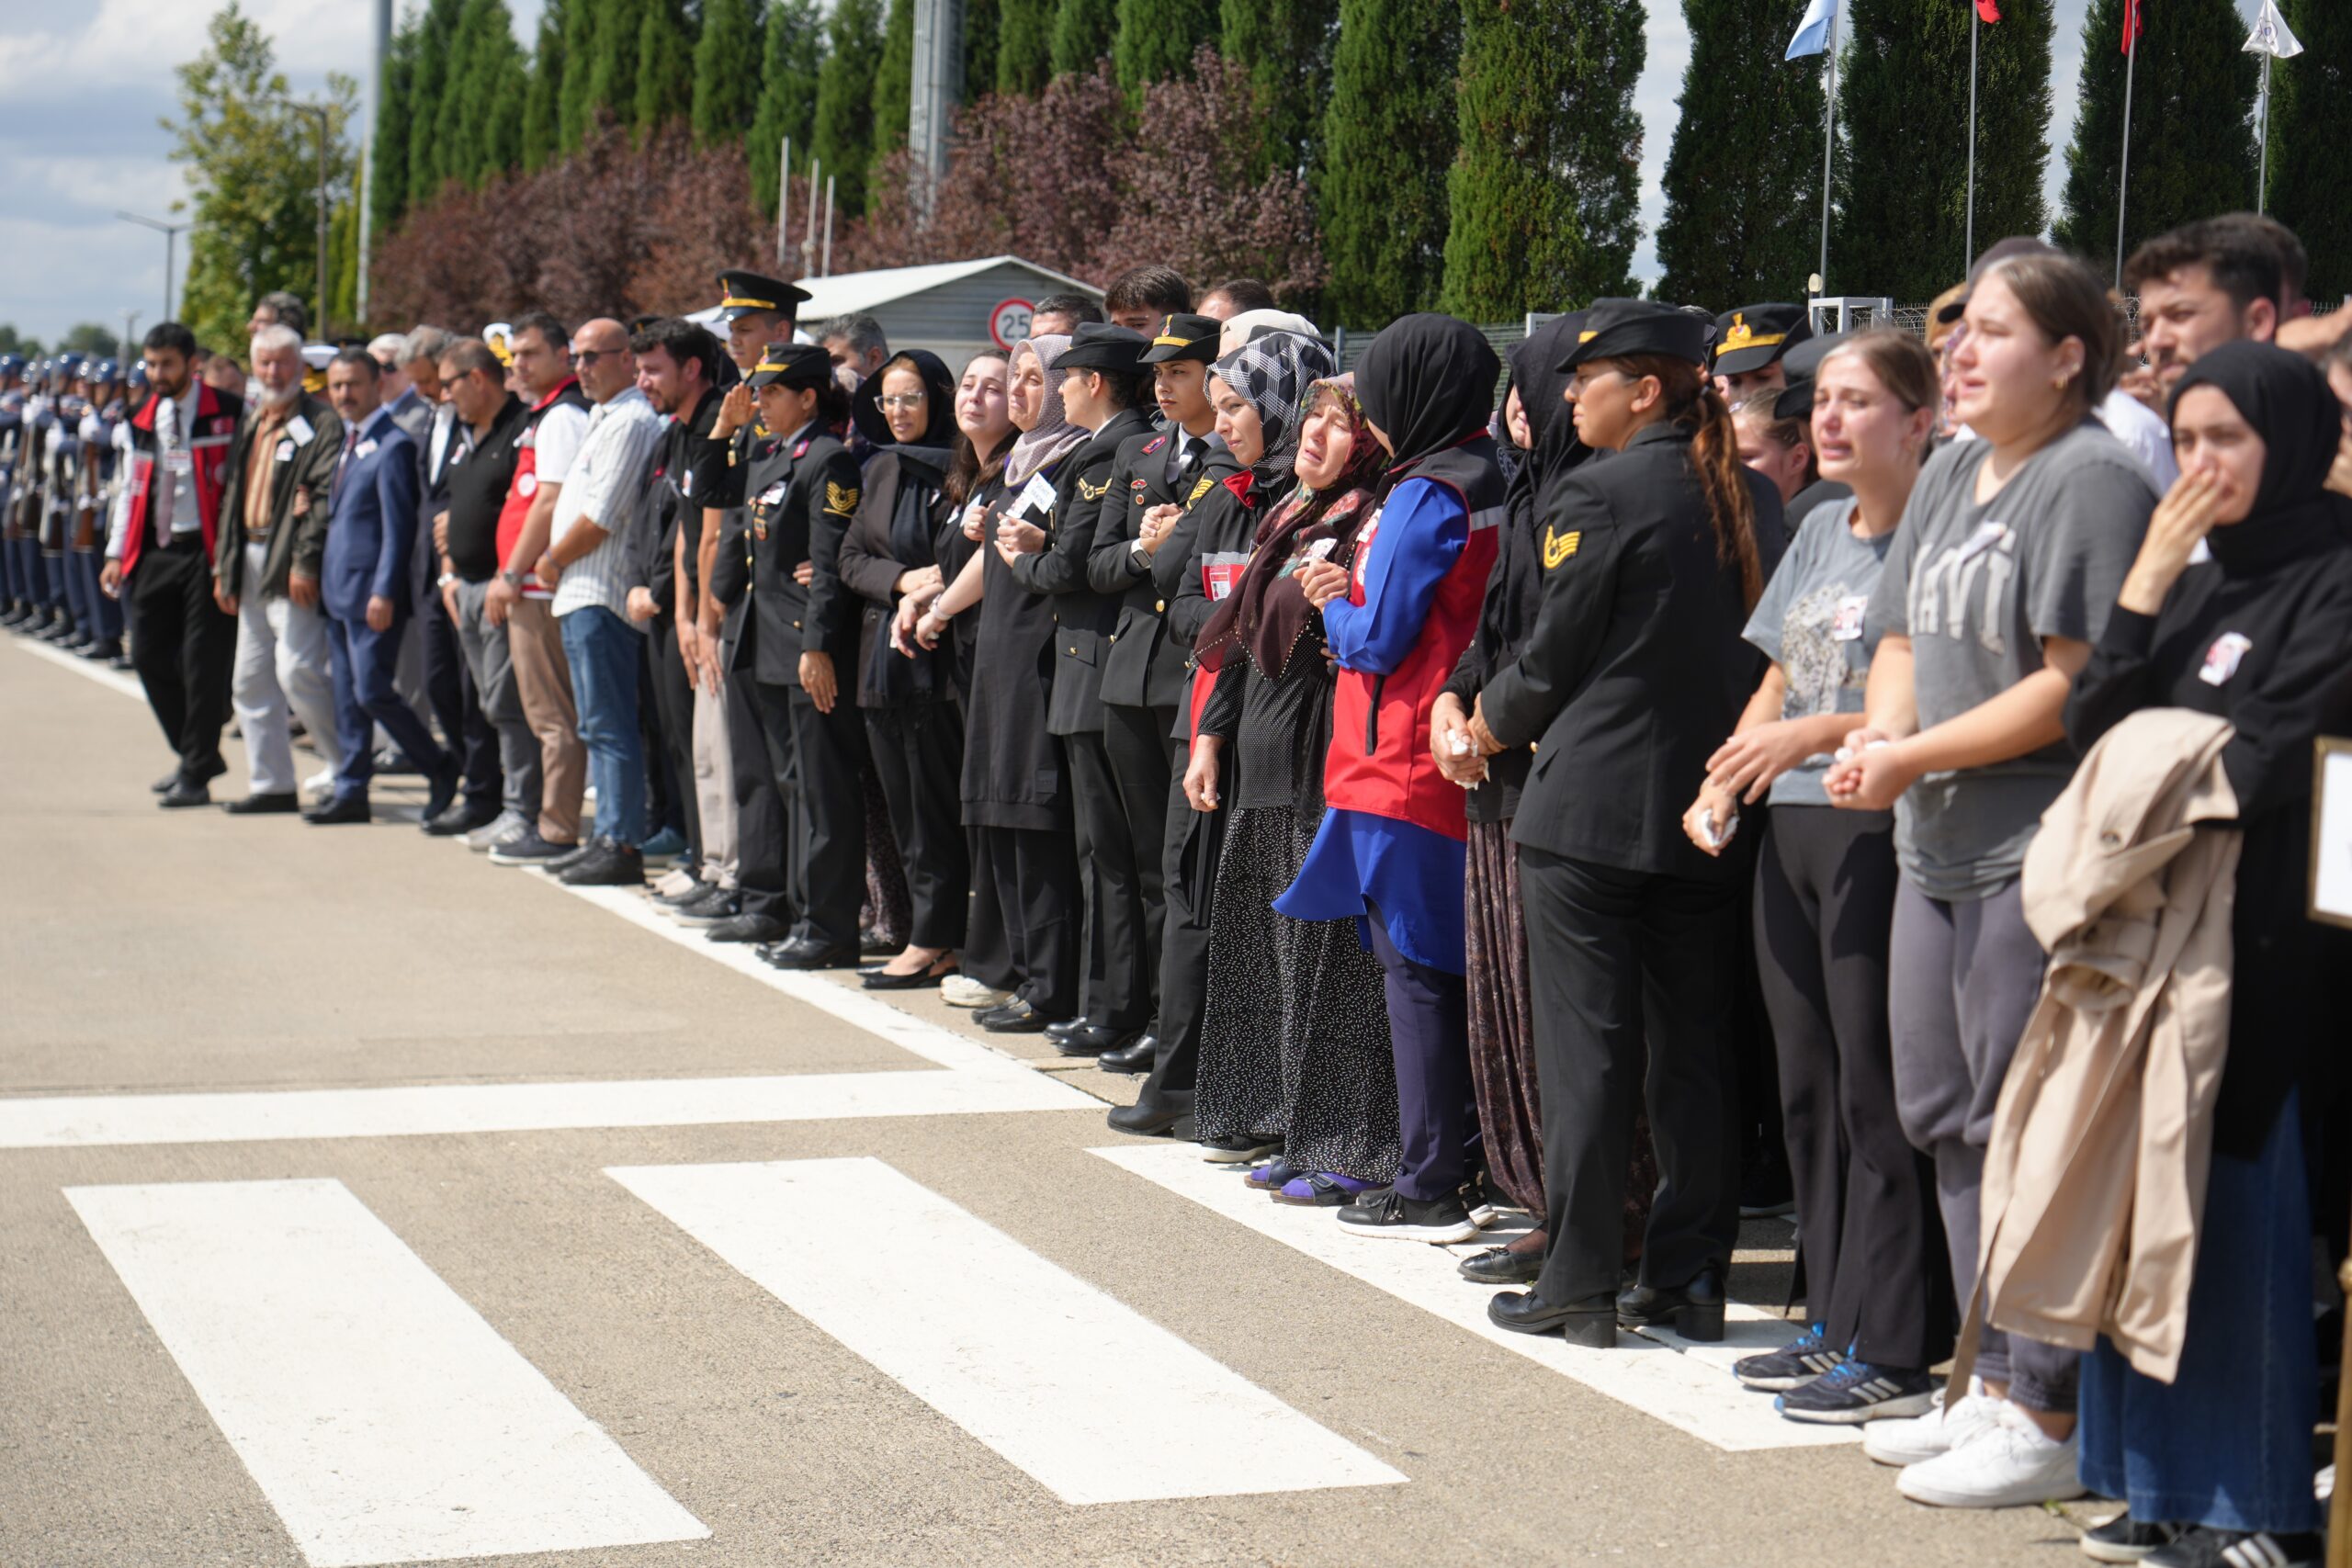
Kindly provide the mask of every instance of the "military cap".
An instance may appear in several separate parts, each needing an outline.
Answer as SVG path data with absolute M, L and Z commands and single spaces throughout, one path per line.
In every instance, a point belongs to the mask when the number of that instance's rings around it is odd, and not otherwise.
M 1713 373 L 1724 377 L 1764 369 L 1813 334 L 1805 309 L 1798 304 L 1769 303 L 1748 305 L 1716 318 Z
M 1140 359 L 1145 365 L 1190 360 L 1210 363 L 1217 357 L 1223 323 L 1216 318 L 1195 314 L 1175 314 L 1165 317 L 1150 339 Z
M 1080 369 L 1134 372 L 1143 368 L 1143 355 L 1150 343 L 1142 333 L 1113 323 L 1080 323 L 1069 344 L 1057 360 L 1056 368 L 1066 371 Z
M 784 343 L 768 344 L 748 382 L 754 394 L 772 385 L 796 389 L 820 386 L 831 378 L 834 371 L 829 355 L 820 345 Z
M 1590 360 L 1656 355 L 1686 360 L 1695 366 L 1704 364 L 1709 322 L 1679 308 L 1646 301 L 1621 299 L 1605 299 L 1594 301 L 1577 342 L 1556 368 L 1565 372 Z
M 1776 396 L 1772 413 L 1776 420 L 1809 418 L 1814 397 L 1815 377 L 1821 364 L 1832 349 L 1854 334 L 1850 333 L 1839 333 L 1809 337 L 1788 351 L 1781 361 L 1789 382 Z
M 719 305 L 721 321 L 730 321 L 743 315 L 760 311 L 773 311 L 780 314 L 788 321 L 796 321 L 797 307 L 811 297 L 795 285 L 743 270 L 729 270 L 718 275 L 723 296 Z

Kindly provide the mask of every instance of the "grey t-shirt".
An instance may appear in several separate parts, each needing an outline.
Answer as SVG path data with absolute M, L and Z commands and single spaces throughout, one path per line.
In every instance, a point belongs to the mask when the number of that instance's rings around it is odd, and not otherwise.
M 1782 669 L 1787 685 L 1781 717 L 1793 719 L 1864 711 L 1869 660 L 1863 635 L 1866 611 L 1894 533 L 1859 539 L 1850 527 L 1856 502 L 1849 497 L 1823 503 L 1810 511 L 1753 611 L 1743 636 Z M 1768 795 L 1770 805 L 1828 806 L 1823 780 L 1832 758 L 1823 751 L 1775 778 Z
M 2043 665 L 2041 639 L 2055 637 L 2094 642 L 2099 638 L 2157 500 L 2143 466 L 2103 427 L 2087 421 L 2029 458 L 1989 503 L 1974 502 L 1975 479 L 1991 446 L 1978 439 L 1952 443 L 1931 457 L 1914 490 L 1870 607 L 1865 637 L 1872 647 L 1888 632 L 1910 636 L 1918 723 L 1923 730 L 1990 700 Z M 1926 775 L 1896 805 L 1896 849 L 1905 876 L 1932 898 L 1966 901 L 1989 897 L 2015 879 L 2043 810 L 2062 793 L 2076 761 L 2062 740 L 2029 755 L 1979 768 Z

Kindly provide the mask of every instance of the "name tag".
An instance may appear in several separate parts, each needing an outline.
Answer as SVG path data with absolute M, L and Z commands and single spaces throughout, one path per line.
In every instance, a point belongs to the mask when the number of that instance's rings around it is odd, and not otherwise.
M 1300 554 L 1303 560 L 1319 561 L 1328 559 L 1334 550 L 1338 542 L 1336 538 L 1327 537 L 1310 542 Z
M 2208 650 L 2199 673 L 2199 680 L 2208 684 L 2218 687 L 2230 680 L 2237 671 L 2245 656 L 2253 647 L 2251 639 L 2239 633 L 2229 632 L 2217 638 Z
M 379 445 L 375 439 L 366 439 L 357 443 L 354 448 L 354 458 L 364 458 L 374 455 Z
M 298 413 L 288 422 L 287 431 L 296 445 L 307 445 L 315 435 L 314 428 L 304 416 Z
M 757 499 L 760 504 L 772 505 L 780 503 L 785 497 L 789 482 L 786 480 L 778 480 L 763 491 Z
M 1858 640 L 1862 635 L 1869 600 L 1867 595 L 1849 595 L 1841 600 L 1835 613 L 1829 635 L 1833 641 L 1843 642 Z
M 1016 515 L 1033 513 L 1039 514 L 1032 521 L 1041 521 L 1045 515 L 1049 515 L 1057 499 L 1055 486 L 1041 474 L 1033 478 L 1016 499 L 1012 509 Z
M 175 474 L 192 473 L 192 455 L 187 449 L 175 447 L 165 452 L 164 456 L 164 466 L 169 472 Z
M 281 463 L 291 462 L 298 445 L 291 439 L 281 440 L 275 450 L 275 461 Z

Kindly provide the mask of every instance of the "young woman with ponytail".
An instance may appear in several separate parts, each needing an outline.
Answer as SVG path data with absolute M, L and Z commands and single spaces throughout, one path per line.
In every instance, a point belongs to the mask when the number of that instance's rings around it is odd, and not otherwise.
M 1488 1314 L 1500 1326 L 1608 1348 L 1619 1326 L 1670 1325 L 1689 1339 L 1722 1338 L 1725 1277 L 1737 1229 L 1737 1162 L 1728 1040 L 1738 964 L 1740 877 L 1683 836 L 1678 814 L 1762 673 L 1762 657 L 1740 639 L 1781 538 L 1779 493 L 1741 462 L 1730 412 L 1702 373 L 1706 323 L 1679 310 L 1634 301 L 1597 302 L 1560 367 L 1574 370 L 1575 426 L 1585 445 L 1617 455 L 1577 468 L 1549 491 L 1536 547 L 1544 589 L 1534 625 L 1515 658 L 1484 682 L 1463 742 L 1490 755 L 1532 748 L 1533 759 L 1513 821 L 1529 943 L 1550 1247 L 1532 1291 L 1497 1295 Z M 1645 1102 L 1661 1176 L 1634 1285 L 1620 1293 L 1621 1225 L 1634 1111 Z

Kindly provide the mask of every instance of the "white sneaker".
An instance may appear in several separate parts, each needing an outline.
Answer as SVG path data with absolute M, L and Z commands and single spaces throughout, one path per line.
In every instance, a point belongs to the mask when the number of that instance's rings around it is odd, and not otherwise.
M 942 1001 L 950 1006 L 970 1009 L 986 1009 L 1001 1005 L 1011 999 L 1012 992 L 989 987 L 978 980 L 960 974 L 947 976 L 941 986 Z
M 322 769 L 304 780 L 300 787 L 304 793 L 316 795 L 331 793 L 335 782 L 335 772 L 332 769 Z
M 499 816 L 487 824 L 464 836 L 462 840 L 470 851 L 485 852 L 531 829 L 532 823 L 513 810 L 502 810 Z
M 2076 1435 L 2060 1442 L 2045 1435 L 2024 1410 L 2004 1400 L 1998 1404 L 1993 1422 L 1943 1454 L 1905 1468 L 1898 1477 L 1898 1490 L 1910 1500 L 1939 1506 L 1991 1508 L 2035 1505 L 2080 1497 L 2086 1490 L 2078 1478 L 2079 1446 Z
M 655 896 L 675 897 L 696 884 L 691 873 L 674 867 L 649 885 L 649 893 Z
M 1863 1452 L 1878 1463 L 1900 1467 L 1919 1463 L 1951 1450 L 1991 1423 L 1999 1403 L 1984 1395 L 1981 1382 L 1972 1377 L 1967 1395 L 1948 1404 L 1949 1388 L 1936 1395 L 1936 1407 L 1920 1416 L 1873 1420 L 1864 1427 Z

